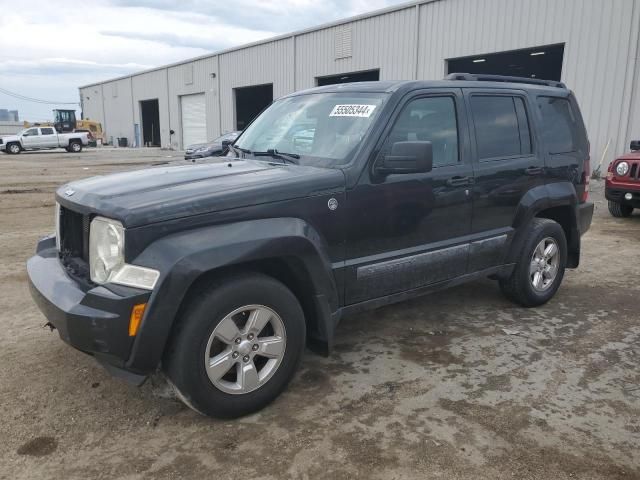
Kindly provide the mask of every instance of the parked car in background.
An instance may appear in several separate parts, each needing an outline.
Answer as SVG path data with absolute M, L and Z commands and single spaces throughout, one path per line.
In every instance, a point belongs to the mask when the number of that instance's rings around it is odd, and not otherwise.
M 631 141 L 630 148 L 631 152 L 616 159 L 609 166 L 606 178 L 605 187 L 605 196 L 608 201 L 608 207 L 611 214 L 615 217 L 629 217 L 635 208 L 640 208 L 640 140 Z
M 4 136 L 0 139 L 0 151 L 12 154 L 17 154 L 25 150 L 40 150 L 60 148 L 64 148 L 69 152 L 77 153 L 82 151 L 83 147 L 88 145 L 88 132 L 61 133 L 57 133 L 54 127 L 31 127 L 20 132 L 16 135 Z
M 224 162 L 145 169 L 72 182 L 56 191 L 56 234 L 40 240 L 27 268 L 33 298 L 63 340 L 96 358 L 112 372 L 137 383 L 162 368 L 181 399 L 194 410 L 211 416 L 236 417 L 258 410 L 277 397 L 295 374 L 306 346 L 326 355 L 331 350 L 338 322 L 350 315 L 484 277 L 495 279 L 506 296 L 524 307 L 542 306 L 556 294 L 566 269 L 579 267 L 582 236 L 590 227 L 594 205 L 588 201 L 589 143 L 576 98 L 563 83 L 535 79 L 458 74 L 441 81 L 365 82 L 318 87 L 283 97 L 264 110 L 230 147 Z
M 240 135 L 241 131 L 234 131 L 222 135 L 208 143 L 189 145 L 185 151 L 185 160 L 193 160 L 207 157 L 224 155 L 228 149 L 228 145 L 234 141 Z

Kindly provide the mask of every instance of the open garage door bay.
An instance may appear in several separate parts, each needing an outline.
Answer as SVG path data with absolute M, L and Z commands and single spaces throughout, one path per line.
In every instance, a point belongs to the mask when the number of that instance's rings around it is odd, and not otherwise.
M 207 142 L 206 113 L 205 94 L 181 95 L 182 134 L 183 136 L 183 149 L 192 144 L 203 143 Z

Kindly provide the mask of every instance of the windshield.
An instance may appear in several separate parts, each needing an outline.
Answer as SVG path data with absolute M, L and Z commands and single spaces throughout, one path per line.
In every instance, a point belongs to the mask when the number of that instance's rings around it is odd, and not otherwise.
M 234 145 L 247 156 L 262 152 L 276 152 L 283 155 L 291 154 L 299 158 L 296 163 L 318 166 L 338 167 L 349 163 L 379 112 L 387 94 L 346 92 L 344 93 L 326 93 L 303 95 L 285 98 L 275 102 L 249 125 Z

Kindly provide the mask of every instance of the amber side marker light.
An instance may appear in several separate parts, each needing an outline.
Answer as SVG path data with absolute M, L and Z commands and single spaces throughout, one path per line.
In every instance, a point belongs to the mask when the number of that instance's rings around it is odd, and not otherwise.
M 129 329 L 128 333 L 131 337 L 136 335 L 138 330 L 146 307 L 146 303 L 138 304 L 133 307 L 131 312 L 129 325 Z

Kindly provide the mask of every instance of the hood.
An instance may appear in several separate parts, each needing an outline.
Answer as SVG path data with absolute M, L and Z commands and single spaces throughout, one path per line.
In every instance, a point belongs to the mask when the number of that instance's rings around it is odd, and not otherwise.
M 304 166 L 278 164 L 253 160 L 232 160 L 221 163 L 193 164 L 165 167 L 160 167 L 96 177 L 70 183 L 57 190 L 58 201 L 66 207 L 82 212 L 91 212 L 122 221 L 127 228 L 184 217 L 225 210 L 316 195 L 322 193 L 343 191 L 346 184 L 342 170 Z
M 615 160 L 640 160 L 640 151 L 632 151 L 619 157 Z
M 204 143 L 189 145 L 186 149 L 186 151 L 192 151 L 205 147 L 209 147 L 207 146 L 213 145 L 213 142 L 208 142 L 210 143 Z

